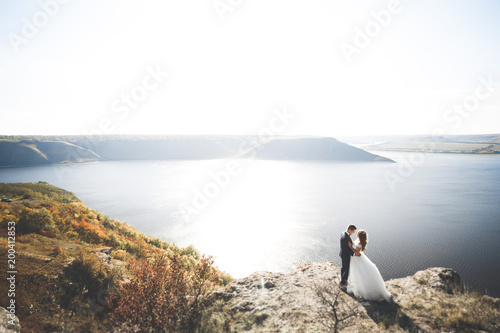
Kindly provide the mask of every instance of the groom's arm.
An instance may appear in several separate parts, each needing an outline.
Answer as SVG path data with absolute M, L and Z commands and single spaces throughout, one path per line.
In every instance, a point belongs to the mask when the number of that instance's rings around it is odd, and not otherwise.
M 352 247 L 352 242 L 349 242 L 348 244 L 350 249 L 352 252 L 351 256 L 360 256 L 359 251 L 358 251 Z
M 351 256 L 355 256 L 359 257 L 361 256 L 360 249 L 354 249 L 352 246 L 352 241 L 349 236 L 348 242 L 348 244 L 347 242 L 349 248 L 352 252 Z
M 346 237 L 343 237 L 341 241 L 341 245 L 343 248 L 343 250 L 346 250 L 351 249 L 351 242 L 350 238 Z
M 354 253 L 354 251 L 352 247 L 352 239 L 351 241 L 350 237 L 345 237 L 344 240 L 344 244 L 346 248 L 345 250 L 350 250 L 351 252 L 351 257 Z

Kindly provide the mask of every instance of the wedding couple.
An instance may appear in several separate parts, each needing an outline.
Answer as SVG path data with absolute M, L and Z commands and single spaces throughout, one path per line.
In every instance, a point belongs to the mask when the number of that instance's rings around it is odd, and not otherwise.
M 341 277 L 341 281 L 340 285 L 343 290 L 347 289 L 347 292 L 363 299 L 373 301 L 391 301 L 390 293 L 386 289 L 383 279 L 376 265 L 363 253 L 366 249 L 367 241 L 367 233 L 363 230 L 359 230 L 356 241 L 352 242 L 351 235 L 355 234 L 356 228 L 354 225 L 349 225 L 346 231 L 343 232 L 340 239 L 340 256 L 342 260 Z

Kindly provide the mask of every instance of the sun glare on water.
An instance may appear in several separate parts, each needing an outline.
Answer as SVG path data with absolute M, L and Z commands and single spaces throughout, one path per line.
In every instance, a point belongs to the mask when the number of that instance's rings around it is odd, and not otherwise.
M 220 196 L 211 200 L 209 208 L 201 213 L 198 220 L 190 229 L 190 233 L 194 233 L 195 244 L 203 252 L 215 255 L 217 264 L 224 268 L 230 269 L 231 273 L 237 276 L 250 273 L 247 267 L 259 267 L 264 270 L 268 265 L 267 258 L 280 254 L 285 240 L 293 238 L 298 229 L 298 222 L 295 216 L 293 207 L 301 204 L 297 200 L 297 196 L 289 194 L 294 193 L 295 180 L 292 175 L 287 173 L 288 168 L 283 168 L 278 164 L 245 162 L 241 174 L 231 179 L 230 185 L 221 192 Z

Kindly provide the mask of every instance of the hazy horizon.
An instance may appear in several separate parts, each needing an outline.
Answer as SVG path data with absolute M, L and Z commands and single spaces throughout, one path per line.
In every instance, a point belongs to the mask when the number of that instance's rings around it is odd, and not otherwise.
M 234 136 L 258 136 L 258 133 L 242 134 L 210 134 L 206 133 L 192 134 L 175 133 L 167 134 L 142 133 L 134 134 L 123 133 L 101 134 L 68 134 L 70 133 L 62 134 L 4 134 L 0 133 L 0 136 L 15 137 L 56 137 L 75 136 L 90 137 L 88 138 L 97 137 L 111 137 L 116 136 L 145 137 L 178 136 L 196 136 L 200 137 L 207 136 L 207 137 L 214 136 L 225 136 L 229 137 Z M 416 137 L 431 137 L 432 133 L 425 133 L 409 134 L 398 133 L 394 134 L 371 134 L 349 135 L 326 135 L 304 134 L 276 135 L 275 138 L 286 137 L 294 138 L 307 137 L 329 137 L 337 139 L 342 138 L 348 138 L 395 137 L 403 137 L 407 138 Z M 443 136 L 477 136 L 500 135 L 500 132 L 496 133 L 473 133 L 443 134 Z

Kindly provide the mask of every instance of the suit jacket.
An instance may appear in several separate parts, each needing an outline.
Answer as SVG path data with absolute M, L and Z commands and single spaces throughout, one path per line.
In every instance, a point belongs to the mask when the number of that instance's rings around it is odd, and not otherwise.
M 345 231 L 341 234 L 340 241 L 340 251 L 339 255 L 340 257 L 347 256 L 352 256 L 355 254 L 349 246 L 349 242 L 353 242 L 352 241 L 349 234 Z

